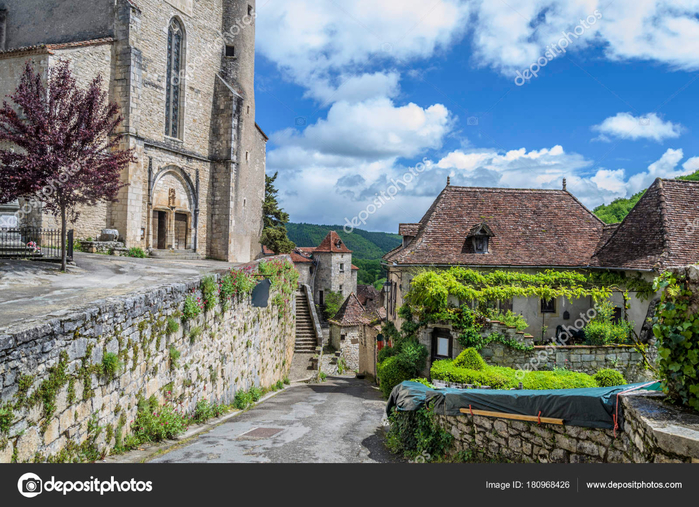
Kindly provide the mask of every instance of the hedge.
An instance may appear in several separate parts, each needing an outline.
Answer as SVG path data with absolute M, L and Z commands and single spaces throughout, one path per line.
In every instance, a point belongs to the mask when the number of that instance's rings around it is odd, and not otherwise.
M 602 369 L 597 372 L 594 376 L 595 380 L 600 387 L 610 387 L 622 385 L 626 385 L 627 383 L 622 374 L 616 370 L 610 369 Z
M 377 365 L 377 374 L 380 383 L 380 387 L 384 397 L 388 398 L 393 388 L 397 385 L 406 380 L 409 380 L 415 376 L 414 373 L 403 367 L 398 356 L 392 356 Z

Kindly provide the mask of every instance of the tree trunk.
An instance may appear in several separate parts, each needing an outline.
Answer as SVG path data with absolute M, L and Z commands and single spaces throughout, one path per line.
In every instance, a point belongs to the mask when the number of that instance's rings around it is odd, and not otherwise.
M 66 207 L 64 204 L 61 208 L 61 271 L 65 272 L 67 268 L 67 228 L 66 211 Z

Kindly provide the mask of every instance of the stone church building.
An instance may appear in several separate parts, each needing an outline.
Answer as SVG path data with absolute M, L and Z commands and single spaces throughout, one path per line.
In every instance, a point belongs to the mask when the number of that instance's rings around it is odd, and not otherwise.
M 123 172 L 123 181 L 129 183 L 121 191 L 117 201 L 80 210 L 80 217 L 74 225 L 76 239 L 98 238 L 103 229 L 116 229 L 128 248 L 191 250 L 202 256 L 231 261 L 249 261 L 259 253 L 265 181 L 266 136 L 255 122 L 254 72 L 255 26 L 255 0 L 0 0 L 0 95 L 5 96 L 14 92 L 27 60 L 44 73 L 61 60 L 68 60 L 80 85 L 88 84 L 97 74 L 102 75 L 111 100 L 119 104 L 122 115 L 123 148 L 134 148 L 136 160 Z M 39 211 L 20 216 L 22 225 L 57 227 L 57 220 Z

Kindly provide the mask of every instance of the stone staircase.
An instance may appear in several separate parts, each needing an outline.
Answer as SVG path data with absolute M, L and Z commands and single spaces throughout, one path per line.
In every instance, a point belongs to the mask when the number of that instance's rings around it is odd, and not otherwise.
M 183 249 L 179 250 L 169 249 L 165 250 L 153 249 L 150 254 L 150 257 L 155 258 L 167 260 L 201 260 L 202 258 L 200 254 L 190 249 Z
M 296 291 L 296 328 L 295 353 L 315 353 L 317 345 L 317 340 L 308 302 L 306 296 L 302 290 Z

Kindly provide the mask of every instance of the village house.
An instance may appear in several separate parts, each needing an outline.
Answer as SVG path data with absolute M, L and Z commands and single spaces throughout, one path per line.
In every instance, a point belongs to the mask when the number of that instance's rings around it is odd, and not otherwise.
M 255 0 L 58 0 L 0 0 L 0 95 L 5 96 L 14 92 L 27 62 L 44 74 L 63 60 L 68 60 L 79 84 L 85 85 L 100 74 L 110 100 L 118 104 L 124 119 L 119 131 L 123 136 L 122 147 L 134 149 L 136 160 L 122 172 L 125 184 L 116 201 L 80 210 L 80 219 L 74 226 L 76 239 L 101 238 L 103 229 L 113 230 L 126 246 L 161 251 L 187 251 L 190 255 L 243 262 L 252 260 L 259 252 L 265 182 L 266 136 L 255 121 L 254 69 L 255 55 Z M 0 226 L 57 228 L 56 218 L 29 207 L 21 200 L 1 208 Z
M 425 269 L 444 269 L 455 265 L 478 270 L 514 270 L 533 273 L 545 270 L 611 271 L 651 281 L 665 269 L 699 262 L 699 193 L 699 182 L 656 179 L 621 224 L 606 225 L 567 190 L 564 182 L 562 190 L 461 187 L 448 184 L 418 223 L 400 224 L 399 232 L 403 237 L 402 244 L 384 256 L 390 289 L 387 298 L 388 319 L 400 326 L 401 320 L 397 313 L 415 275 Z M 563 298 L 547 301 L 530 298 L 493 302 L 500 311 L 510 310 L 523 316 L 529 325 L 526 330 L 537 343 L 552 339 L 559 326 L 570 327 L 579 316 L 595 305 L 590 297 L 570 301 Z M 629 293 L 630 309 L 624 309 L 623 294 L 615 292 L 612 297 L 617 317 L 633 321 L 635 333 L 640 333 L 652 303 L 633 292 Z M 459 349 L 452 334 L 448 330 L 435 327 L 429 347 L 432 360 L 454 356 Z

